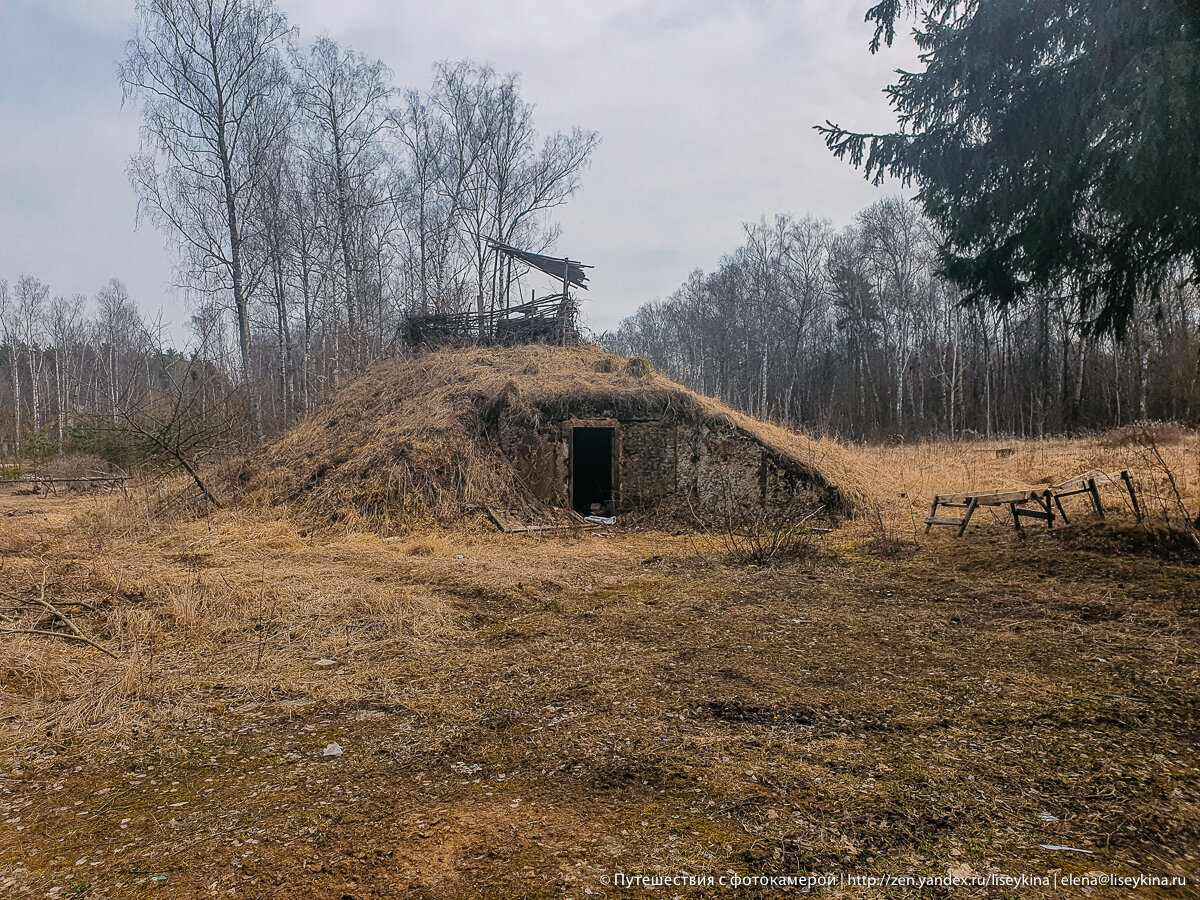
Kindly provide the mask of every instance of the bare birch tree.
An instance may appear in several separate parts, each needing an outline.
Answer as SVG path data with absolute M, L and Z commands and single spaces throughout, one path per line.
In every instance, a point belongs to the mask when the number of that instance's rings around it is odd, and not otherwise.
M 264 161 L 277 154 L 288 125 L 290 79 L 282 53 L 291 33 L 286 19 L 269 0 L 138 0 L 136 34 L 127 44 L 119 72 L 126 99 L 138 100 L 143 114 L 142 151 L 130 161 L 129 176 L 142 201 L 140 210 L 180 242 L 190 275 L 207 287 L 229 294 L 235 316 L 241 357 L 241 376 L 247 391 L 251 420 L 258 435 L 263 429 L 251 361 L 250 303 L 257 276 L 247 270 L 245 229 L 265 171 Z
M 25 275 L 18 280 L 15 291 L 14 314 L 17 338 L 23 346 L 30 386 L 32 421 L 35 435 L 41 432 L 42 421 L 42 377 L 44 365 L 43 348 L 46 321 L 45 317 L 50 294 L 50 287 L 36 277 Z
M 20 365 L 20 350 L 17 335 L 16 314 L 11 304 L 9 286 L 7 280 L 0 280 L 0 325 L 8 352 L 8 365 L 12 386 L 14 430 L 14 447 L 16 459 L 20 460 L 22 455 L 22 430 L 21 417 L 22 395 L 22 383 Z
M 362 269 L 354 238 L 362 226 L 362 214 L 385 203 L 378 193 L 385 157 L 380 144 L 388 124 L 387 102 L 392 93 L 391 72 L 384 64 L 322 36 L 306 50 L 293 56 L 299 73 L 297 89 L 298 103 L 309 125 L 306 144 L 310 158 L 324 177 L 330 192 L 340 260 L 351 364 L 355 369 L 360 362 L 359 319 L 362 313 L 362 298 L 356 293 Z
M 54 379 L 57 449 L 60 457 L 64 452 L 68 419 L 75 410 L 79 387 L 78 379 L 82 372 L 82 352 L 86 342 L 83 325 L 86 298 L 79 295 L 70 298 L 56 297 L 51 303 L 48 319 L 50 345 L 54 371 Z

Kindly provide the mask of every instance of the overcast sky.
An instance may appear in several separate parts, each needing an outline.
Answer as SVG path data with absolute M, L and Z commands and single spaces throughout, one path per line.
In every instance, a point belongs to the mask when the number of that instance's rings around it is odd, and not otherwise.
M 535 121 L 543 133 L 577 125 L 600 132 L 602 139 L 581 191 L 558 216 L 564 232 L 557 250 L 596 266 L 584 313 L 593 329 L 610 328 L 644 301 L 670 294 L 694 268 L 712 269 L 741 239 L 741 222 L 780 212 L 825 216 L 840 225 L 883 193 L 829 154 L 812 126 L 829 118 L 857 128 L 889 128 L 894 123 L 881 92 L 896 67 L 912 64 L 910 48 L 870 56 L 865 47 L 872 31 L 862 20 L 868 0 L 510 0 L 279 0 L 303 40 L 323 33 L 385 60 L 402 86 L 428 87 L 435 60 L 469 58 L 522 74 L 523 96 L 536 105 Z M 31 273 L 49 282 L 55 293 L 93 295 L 109 278 L 120 277 L 143 308 L 162 311 L 180 339 L 188 298 L 173 293 L 170 255 L 163 236 L 147 225 L 135 229 L 136 202 L 123 170 L 138 143 L 136 111 L 123 108 L 114 68 L 131 28 L 134 0 L 0 0 L 0 279 Z

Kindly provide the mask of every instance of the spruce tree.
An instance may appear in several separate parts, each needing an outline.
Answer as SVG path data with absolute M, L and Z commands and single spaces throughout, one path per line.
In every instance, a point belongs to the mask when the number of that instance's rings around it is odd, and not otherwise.
M 866 15 L 876 26 L 871 52 L 892 43 L 899 18 L 912 12 L 921 70 L 902 73 L 884 92 L 898 116 L 899 130 L 890 134 L 859 134 L 828 121 L 818 128 L 836 157 L 847 159 L 877 184 L 889 176 L 918 188 L 917 199 L 941 232 L 941 272 L 965 291 L 966 300 L 1006 306 L 1033 294 L 1052 294 L 1074 302 L 1083 329 L 1121 334 L 1139 298 L 1152 300 L 1181 273 L 1194 282 L 1200 272 L 1200 0 L 881 0 Z

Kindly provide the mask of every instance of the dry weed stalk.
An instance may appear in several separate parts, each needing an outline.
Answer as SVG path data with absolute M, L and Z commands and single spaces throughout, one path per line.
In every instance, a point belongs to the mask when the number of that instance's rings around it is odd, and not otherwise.
M 1174 469 L 1164 457 L 1154 431 L 1143 425 L 1140 435 L 1140 446 L 1146 451 L 1152 466 L 1164 476 L 1170 491 L 1167 502 L 1179 514 L 1181 526 L 1199 550 L 1200 548 L 1200 514 L 1193 516 L 1187 508 L 1180 490 Z M 1164 514 L 1171 525 L 1170 513 L 1164 508 Z
M 821 531 L 811 525 L 824 509 L 823 505 L 813 508 L 793 503 L 783 507 L 757 502 L 757 498 L 744 496 L 735 489 L 733 482 L 729 481 L 722 486 L 720 505 L 715 513 L 708 513 L 691 506 L 691 513 L 701 532 L 715 539 L 730 559 L 742 564 L 763 565 L 781 561 L 809 558 L 815 555 Z

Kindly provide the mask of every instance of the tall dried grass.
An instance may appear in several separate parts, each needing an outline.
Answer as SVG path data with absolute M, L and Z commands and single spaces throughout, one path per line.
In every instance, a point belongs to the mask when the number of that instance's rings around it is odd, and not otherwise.
M 0 541 L 6 552 L 0 572 L 0 590 L 17 597 L 34 594 L 46 568 L 51 601 L 84 601 L 72 614 L 84 633 L 117 655 L 116 661 L 84 645 L 42 636 L 0 636 L 0 668 L 6 688 L 1 730 L 10 746 L 58 732 L 120 736 L 150 719 L 161 723 L 214 714 L 213 706 L 284 696 L 305 702 L 351 700 L 369 686 L 396 676 L 387 666 L 400 654 L 436 652 L 467 627 L 455 598 L 465 595 L 525 596 L 533 585 L 552 585 L 557 573 L 577 570 L 581 560 L 598 571 L 604 552 L 647 552 L 671 538 L 653 533 L 616 542 L 573 536 L 527 538 L 430 530 L 393 539 L 342 525 L 316 530 L 284 508 L 225 509 L 198 516 L 159 505 L 154 496 L 134 491 L 129 498 L 0 496 Z M 915 532 L 934 494 L 1051 483 L 1090 469 L 1132 469 L 1151 520 L 1171 524 L 1200 512 L 1200 455 L 1194 433 L 1161 445 L 1100 436 L 1070 440 L 923 443 L 889 448 L 871 448 L 810 440 L 735 416 L 731 419 L 852 486 L 880 533 Z M 340 664 L 334 673 L 313 666 L 325 657 Z M 1104 493 L 1110 507 L 1124 502 L 1119 489 Z M 840 545 L 854 536 L 830 536 Z
M 116 659 L 79 643 L 47 635 L 0 635 L 0 676 L 7 687 L 0 730 L 9 753 L 52 735 L 88 735 L 115 740 L 147 722 L 167 723 L 212 715 L 214 705 L 286 697 L 307 701 L 346 701 L 360 695 L 364 684 L 377 676 L 372 660 L 399 652 L 423 653 L 457 631 L 459 618 L 446 596 L 428 586 L 365 577 L 365 572 L 394 570 L 398 559 L 414 558 L 375 535 L 329 530 L 317 542 L 275 511 L 224 511 L 150 525 L 128 521 L 145 511 L 137 500 L 75 497 L 53 499 L 0 497 L 0 508 L 39 509 L 36 528 L 29 525 L 32 516 L 0 517 L 0 537 L 9 553 L 0 572 L 0 591 L 16 599 L 35 594 L 42 571 L 49 571 L 47 597 L 71 610 L 73 621 Z M 334 673 L 316 667 L 316 660 L 334 658 L 341 665 Z
M 867 505 L 893 527 L 902 528 L 925 519 L 935 495 L 997 489 L 1048 486 L 1095 468 L 1106 472 L 1130 470 L 1137 487 L 1139 501 L 1151 521 L 1179 526 L 1181 505 L 1194 516 L 1200 512 L 1200 445 L 1196 433 L 1174 426 L 1170 443 L 1154 444 L 1155 429 L 1139 437 L 1136 427 L 1085 437 L 1036 440 L 925 441 L 899 446 L 848 446 L 840 449 L 855 477 L 867 483 Z M 1133 513 L 1123 488 L 1112 486 L 1101 489 L 1106 507 Z M 1063 502 L 1086 515 L 1087 499 L 1077 497 Z M 827 461 L 826 468 L 834 472 L 834 465 Z

